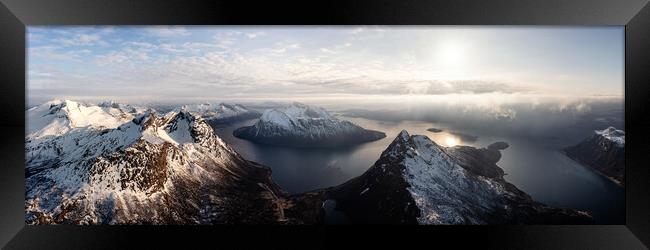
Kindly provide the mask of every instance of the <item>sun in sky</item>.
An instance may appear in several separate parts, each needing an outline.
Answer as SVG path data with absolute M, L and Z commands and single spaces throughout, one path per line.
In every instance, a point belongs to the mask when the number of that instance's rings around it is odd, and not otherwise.
M 460 66 L 464 63 L 466 57 L 465 53 L 467 49 L 465 45 L 461 43 L 453 41 L 448 41 L 441 44 L 438 49 L 440 50 L 439 57 L 443 65 L 455 67 Z
M 353 98 L 357 100 L 376 96 L 427 95 L 437 98 L 446 95 L 476 95 L 495 94 L 515 96 L 529 93 L 585 95 L 623 95 L 623 29 L 619 27 L 568 28 L 564 29 L 519 27 L 382 27 L 267 27 L 173 26 L 120 27 L 105 26 L 57 27 L 30 26 L 28 30 L 28 87 L 30 102 L 65 96 L 80 98 L 143 100 L 142 92 L 154 98 L 194 99 L 253 98 Z
M 459 144 L 458 138 L 457 140 L 455 137 L 450 136 L 445 139 L 446 146 L 447 145 L 449 147 L 453 147 Z

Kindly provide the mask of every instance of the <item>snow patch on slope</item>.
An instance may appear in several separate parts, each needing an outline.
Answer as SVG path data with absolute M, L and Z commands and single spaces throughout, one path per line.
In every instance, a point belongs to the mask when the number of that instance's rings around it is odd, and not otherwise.
M 259 134 L 266 136 L 276 136 L 287 135 L 298 136 L 306 138 L 327 138 L 343 134 L 347 134 L 364 131 L 364 129 L 357 125 L 348 121 L 339 120 L 335 117 L 330 115 L 325 109 L 318 107 L 310 106 L 296 102 L 286 108 L 266 110 L 262 115 L 258 122 L 254 126 Z
M 613 142 L 619 147 L 624 147 L 625 145 L 625 133 L 623 130 L 619 130 L 611 126 L 606 129 L 602 130 L 595 130 L 595 133 L 602 136 L 607 139 Z
M 190 131 L 190 121 L 183 119 L 179 119 L 175 124 L 175 129 L 168 133 L 169 138 L 171 138 L 175 144 L 193 143 L 194 141 Z
M 469 174 L 460 166 L 439 146 L 425 136 L 415 135 L 407 139 L 408 134 L 404 130 L 399 136 L 404 142 L 408 142 L 406 156 L 402 163 L 405 167 L 403 177 L 410 186 L 407 188 L 422 213 L 417 219 L 420 224 L 486 224 L 481 215 L 487 214 L 495 208 L 503 205 L 499 204 L 497 196 L 503 195 L 506 191 L 499 183 L 482 177 L 477 177 Z
M 193 113 L 199 114 L 203 118 L 207 120 L 214 120 L 234 118 L 240 116 L 249 116 L 257 114 L 259 117 L 259 112 L 251 110 L 239 104 L 220 103 L 217 105 L 213 105 L 209 103 L 203 103 L 201 104 L 185 105 L 180 108 Z
M 110 223 L 120 223 L 139 220 L 139 215 L 148 211 L 155 213 L 147 215 L 149 221 L 157 221 L 156 208 L 151 204 L 161 204 L 163 198 L 173 186 L 172 179 L 181 179 L 195 183 L 219 178 L 204 167 L 225 166 L 231 162 L 236 153 L 214 134 L 211 128 L 199 117 L 186 112 L 168 114 L 164 117 L 160 117 L 149 111 L 112 128 L 97 126 L 70 127 L 63 133 L 53 137 L 32 138 L 26 137 L 27 170 L 32 172 L 26 180 L 26 220 L 30 223 L 51 223 L 66 219 L 52 216 L 65 216 L 67 210 L 72 209 L 77 214 L 86 213 L 84 218 L 72 218 L 75 222 L 83 224 Z M 81 113 L 93 117 L 99 113 L 83 112 L 84 109 L 99 111 L 103 107 L 93 106 L 84 106 Z M 42 111 L 37 107 L 27 111 L 32 112 Z M 77 120 L 83 120 L 87 118 L 71 116 Z M 53 118 L 54 123 L 61 121 Z M 46 123 L 44 127 L 53 126 Z
M 126 112 L 119 107 L 109 106 L 92 106 L 69 100 L 59 100 L 57 99 L 29 109 L 27 113 L 28 126 L 27 131 L 27 137 L 36 138 L 47 136 L 55 136 L 67 133 L 72 129 L 85 127 L 98 128 L 115 128 L 133 118 L 138 111 L 134 109 L 130 112 Z

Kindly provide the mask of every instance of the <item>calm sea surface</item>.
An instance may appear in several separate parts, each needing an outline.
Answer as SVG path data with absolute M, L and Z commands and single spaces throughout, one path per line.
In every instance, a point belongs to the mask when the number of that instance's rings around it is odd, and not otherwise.
M 505 179 L 532 196 L 536 200 L 554 206 L 590 211 L 599 224 L 625 224 L 625 194 L 624 189 L 616 185 L 606 178 L 573 161 L 561 152 L 562 144 L 554 140 L 544 141 L 533 141 L 523 138 L 494 137 L 487 135 L 477 134 L 472 131 L 456 131 L 469 135 L 478 136 L 478 140 L 448 133 L 454 130 L 441 124 L 415 121 L 388 122 L 359 118 L 341 117 L 365 128 L 386 132 L 387 138 L 347 148 L 327 149 L 313 149 L 282 147 L 257 144 L 234 137 L 231 133 L 237 128 L 253 124 L 257 120 L 251 120 L 225 125 L 216 126 L 215 131 L 219 136 L 247 159 L 258 162 L 272 168 L 274 180 L 286 191 L 296 193 L 340 184 L 365 172 L 376 160 L 402 129 L 406 129 L 411 135 L 417 134 L 426 135 L 440 145 L 447 146 L 457 144 L 484 147 L 496 141 L 505 141 L 511 146 L 502 152 L 503 158 L 497 163 L 506 173 Z M 443 132 L 435 133 L 426 130 L 433 127 L 443 129 Z

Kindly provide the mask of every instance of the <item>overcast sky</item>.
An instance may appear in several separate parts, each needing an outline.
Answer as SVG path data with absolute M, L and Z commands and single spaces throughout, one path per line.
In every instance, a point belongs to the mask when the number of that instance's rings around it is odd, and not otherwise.
M 273 26 L 257 28 L 206 26 L 164 27 L 159 26 L 41 27 L 28 27 L 28 99 L 30 103 L 54 98 L 107 99 L 128 101 L 185 99 L 194 100 L 301 98 L 333 97 L 344 98 L 415 95 L 420 96 L 496 95 L 513 96 L 543 95 L 552 96 L 623 96 L 624 77 L 624 27 L 509 27 L 505 26 L 447 27 L 436 26 L 400 27 L 395 26 L 293 27 Z

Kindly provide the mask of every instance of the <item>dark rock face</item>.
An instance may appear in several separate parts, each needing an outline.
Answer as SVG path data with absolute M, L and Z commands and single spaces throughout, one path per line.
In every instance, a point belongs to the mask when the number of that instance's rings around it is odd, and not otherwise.
M 299 195 L 292 197 L 292 202 L 303 207 L 320 207 L 327 201 L 332 200 L 336 202 L 336 210 L 345 214 L 349 223 L 412 224 L 586 224 L 593 223 L 593 219 L 587 213 L 568 209 L 549 207 L 535 201 L 528 195 L 503 179 L 503 170 L 496 165 L 501 155 L 496 148 L 504 148 L 504 144 L 500 143 L 490 148 L 479 149 L 467 147 L 442 148 L 423 136 L 410 136 L 404 130 L 382 154 L 376 163 L 362 175 L 336 187 L 310 192 L 307 199 Z M 321 213 L 315 221 L 328 223 L 325 209 L 321 209 Z
M 565 149 L 566 154 L 573 159 L 581 163 L 590 167 L 608 177 L 620 185 L 624 187 L 625 179 L 625 161 L 624 132 L 611 127 L 601 131 L 597 131 L 589 138 L 574 146 Z
M 276 130 L 274 133 L 272 129 L 267 129 L 260 131 L 259 127 L 253 126 L 248 126 L 234 130 L 233 135 L 239 138 L 253 141 L 257 143 L 282 146 L 299 147 L 332 147 L 349 146 L 377 140 L 386 137 L 385 133 L 372 130 L 366 130 L 362 128 L 355 129 L 354 131 L 347 131 L 333 134 L 328 136 L 318 137 L 302 134 L 292 134 L 282 130 Z
M 509 146 L 509 144 L 505 142 L 496 142 L 491 144 L 486 148 L 490 149 L 497 150 L 503 150 L 508 148 Z
M 430 128 L 426 130 L 434 133 L 439 133 L 443 131 L 442 129 L 434 128 Z
M 344 212 L 350 219 L 350 223 L 379 224 L 417 224 L 416 218 L 421 214 L 413 198 L 408 191 L 409 184 L 404 180 L 403 175 L 405 166 L 397 163 L 408 157 L 404 154 L 391 154 L 391 149 L 398 152 L 402 151 L 405 152 L 407 146 L 398 136 L 372 167 L 362 175 L 351 180 L 334 188 L 327 193 L 327 198 L 336 200 L 337 204 L 337 209 Z
M 456 146 L 448 149 L 448 151 L 456 160 L 458 164 L 466 170 L 476 175 L 502 180 L 505 174 L 503 170 L 499 167 L 496 164 L 501 157 L 500 151 L 505 149 L 510 146 L 504 142 L 496 142 L 491 144 L 486 148 L 477 148 L 466 146 Z
M 476 148 L 468 146 L 456 146 L 448 149 L 447 152 L 452 156 L 461 167 L 473 174 L 490 178 L 502 180 L 505 172 L 499 167 L 496 164 L 501 157 L 499 150 L 492 148 Z

